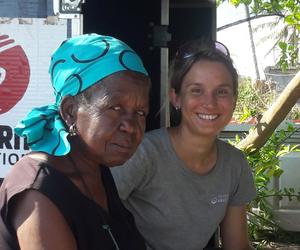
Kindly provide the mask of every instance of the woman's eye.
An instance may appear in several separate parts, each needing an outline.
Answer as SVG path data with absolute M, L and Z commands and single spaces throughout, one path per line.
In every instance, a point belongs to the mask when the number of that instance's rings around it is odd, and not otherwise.
M 221 89 L 217 91 L 217 95 L 220 96 L 226 96 L 230 94 L 230 90 L 226 89 Z
M 111 108 L 115 111 L 117 111 L 121 110 L 121 107 L 120 106 L 114 106 Z
M 197 88 L 193 89 L 191 89 L 191 93 L 194 94 L 199 94 L 197 95 L 202 94 L 203 91 L 201 89 Z

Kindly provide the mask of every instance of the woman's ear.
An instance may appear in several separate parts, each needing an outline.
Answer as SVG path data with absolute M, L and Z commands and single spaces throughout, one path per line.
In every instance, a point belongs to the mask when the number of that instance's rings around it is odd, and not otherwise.
M 68 96 L 64 96 L 61 102 L 60 107 L 60 115 L 68 127 L 75 123 L 76 119 L 77 108 L 77 104 L 76 101 L 73 96 L 67 95 Z
M 170 101 L 174 108 L 178 107 L 179 109 L 181 106 L 178 94 L 177 95 L 174 88 L 170 88 L 169 91 L 169 95 Z

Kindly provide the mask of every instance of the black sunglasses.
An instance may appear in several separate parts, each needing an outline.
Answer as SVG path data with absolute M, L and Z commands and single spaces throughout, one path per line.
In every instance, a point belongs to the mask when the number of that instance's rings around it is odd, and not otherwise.
M 200 52 L 199 50 L 197 51 L 195 51 L 195 49 L 190 48 L 193 47 L 191 42 L 188 42 L 179 47 L 176 53 L 176 58 L 179 59 L 186 59 L 194 56 Z M 227 57 L 230 57 L 230 54 L 228 48 L 222 43 L 218 41 L 215 41 L 211 44 L 214 45 L 213 49 L 216 49 Z M 191 51 L 192 50 L 194 51 Z

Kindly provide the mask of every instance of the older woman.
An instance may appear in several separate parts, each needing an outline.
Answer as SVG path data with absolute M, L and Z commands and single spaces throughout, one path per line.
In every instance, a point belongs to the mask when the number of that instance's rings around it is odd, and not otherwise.
M 0 248 L 4 250 L 13 249 L 42 249 L 69 250 L 80 249 L 84 250 L 103 249 L 145 249 L 144 240 L 136 229 L 133 217 L 123 206 L 119 199 L 109 167 L 122 164 L 134 153 L 144 134 L 146 116 L 148 112 L 148 98 L 150 83 L 148 75 L 138 55 L 123 42 L 112 37 L 93 34 L 89 34 L 72 38 L 62 43 L 53 55 L 49 71 L 56 99 L 55 104 L 34 109 L 17 126 L 15 130 L 18 135 L 25 136 L 32 151 L 14 165 L 2 184 L 0 194 Z

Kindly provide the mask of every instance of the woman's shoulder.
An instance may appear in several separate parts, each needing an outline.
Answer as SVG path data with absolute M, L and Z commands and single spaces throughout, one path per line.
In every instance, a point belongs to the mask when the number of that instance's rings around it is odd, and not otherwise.
M 20 192 L 28 188 L 32 185 L 35 180 L 40 168 L 41 168 L 41 161 L 37 159 L 32 158 L 30 153 L 26 155 L 25 155 L 11 167 L 4 179 L 4 180 L 1 186 L 1 190 L 3 187 L 8 193 L 8 195 L 12 195 L 16 193 Z
M 160 149 L 164 147 L 169 143 L 165 143 L 169 141 L 168 134 L 168 133 L 166 128 L 161 128 L 153 130 L 152 130 L 145 133 L 144 137 L 141 144 L 139 146 L 139 150 L 144 151 L 153 151 L 162 150 Z
M 161 127 L 163 128 L 160 128 L 148 131 L 145 134 L 145 138 L 149 139 L 150 140 L 160 140 L 167 136 L 167 129 L 165 127 Z
M 14 177 L 15 176 L 24 176 L 30 175 L 34 173 L 36 173 L 40 166 L 39 167 L 39 162 L 38 160 L 31 157 L 30 154 L 26 154 L 28 155 L 25 155 L 18 161 L 13 165 L 12 165 L 5 178 L 6 179 L 10 179 Z
M 153 161 L 159 158 L 161 154 L 161 153 L 165 151 L 163 150 L 166 146 L 167 132 L 165 128 L 159 128 L 161 129 L 157 129 L 146 132 L 142 141 L 133 155 L 125 164 L 126 165 L 139 165 L 143 162 L 143 166 L 152 166 Z
M 25 155 L 17 162 L 11 167 L 4 179 L 1 185 L 0 190 L 0 205 L 4 209 L 8 209 L 7 204 L 11 201 L 13 197 L 21 197 L 17 194 L 19 194 L 26 190 L 30 189 L 32 185 L 35 181 L 40 167 L 37 161 L 31 158 L 27 155 Z
M 245 153 L 241 150 L 228 142 L 223 140 L 218 140 L 218 157 L 220 157 L 220 161 L 224 163 L 224 166 L 226 166 L 234 170 L 235 171 L 238 169 L 243 169 L 244 167 L 248 167 L 248 162 Z
M 226 171 L 230 170 L 230 171 L 233 175 L 238 176 L 243 172 L 246 170 L 247 171 L 250 169 L 249 164 L 247 160 L 247 158 L 244 152 L 233 145 L 225 141 L 219 140 L 218 139 L 218 144 L 219 152 L 218 152 L 220 159 L 220 163 L 221 161 L 224 170 Z
M 242 156 L 245 154 L 242 151 L 233 145 L 229 143 L 230 142 L 224 140 L 218 139 L 217 142 L 219 150 L 224 154 L 230 155 L 234 154 L 232 155 L 239 156 L 237 155 Z

